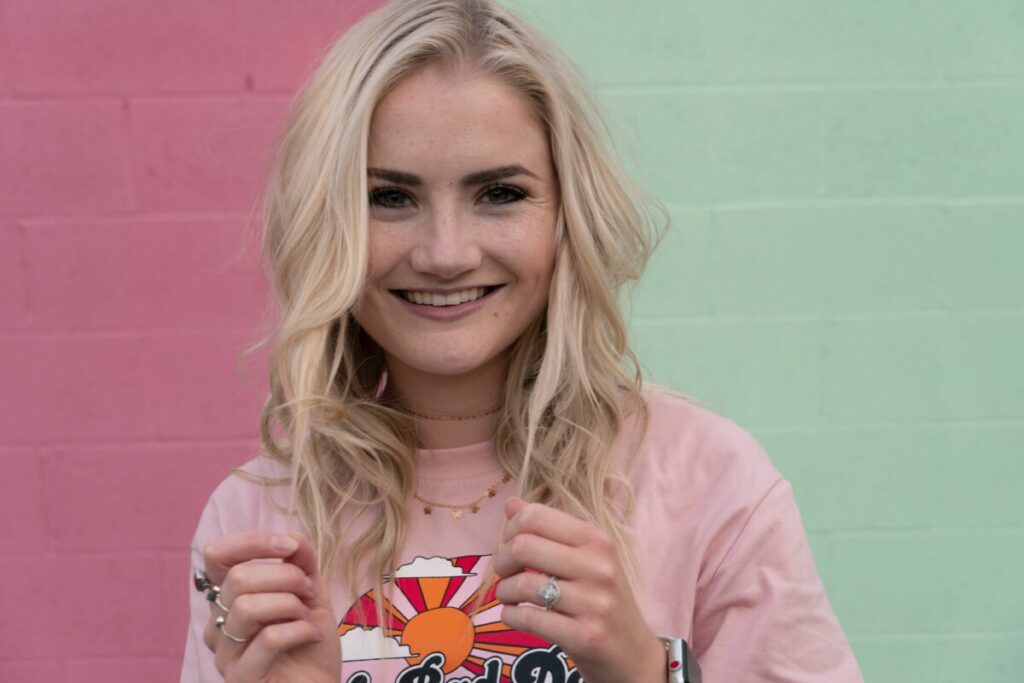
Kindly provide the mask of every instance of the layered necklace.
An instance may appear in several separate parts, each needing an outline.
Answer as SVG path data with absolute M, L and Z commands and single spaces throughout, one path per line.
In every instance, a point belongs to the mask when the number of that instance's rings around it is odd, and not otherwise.
M 468 510 L 475 515 L 480 509 L 480 503 L 489 498 L 495 497 L 499 486 L 509 481 L 511 477 L 507 472 L 502 472 L 501 477 L 490 485 L 480 496 L 468 502 L 455 504 L 435 501 L 422 497 L 418 492 L 414 494 L 414 498 L 422 504 L 424 514 L 429 515 L 433 513 L 434 508 L 446 508 L 454 519 L 460 519 L 463 515 L 464 510 Z M 499 406 L 488 411 L 469 415 L 451 416 L 436 416 L 417 412 L 403 406 L 402 410 L 410 415 L 424 419 L 443 421 L 461 421 L 481 418 L 496 414 L 502 408 Z
M 434 508 L 443 508 L 448 510 L 450 515 L 456 519 L 460 519 L 463 515 L 463 511 L 468 509 L 474 514 L 479 512 L 481 502 L 488 498 L 495 497 L 497 493 L 497 489 L 500 485 L 509 481 L 511 477 L 507 472 L 502 472 L 501 477 L 487 488 L 485 492 L 473 500 L 465 503 L 454 504 L 435 501 L 424 498 L 417 493 L 414 494 L 414 498 L 418 501 L 423 504 L 423 512 L 428 515 L 432 514 Z

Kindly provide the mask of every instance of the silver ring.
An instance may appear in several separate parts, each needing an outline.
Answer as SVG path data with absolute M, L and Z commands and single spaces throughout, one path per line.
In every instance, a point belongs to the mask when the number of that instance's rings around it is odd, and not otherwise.
M 237 643 L 242 643 L 247 642 L 248 638 L 240 638 L 229 633 L 225 628 L 226 616 L 218 616 L 215 621 L 215 625 L 223 634 L 227 638 Z
M 195 569 L 193 576 L 193 584 L 196 590 L 200 592 L 204 592 L 214 585 L 206 573 L 204 569 Z
M 224 612 L 225 616 L 229 613 L 229 608 L 221 601 L 221 587 L 216 585 L 212 585 L 207 592 L 206 599 L 210 602 L 212 602 Z
M 552 610 L 559 600 L 561 596 L 561 592 L 557 581 L 554 576 L 550 576 L 546 584 L 539 589 L 538 596 L 543 603 L 544 609 L 548 611 Z

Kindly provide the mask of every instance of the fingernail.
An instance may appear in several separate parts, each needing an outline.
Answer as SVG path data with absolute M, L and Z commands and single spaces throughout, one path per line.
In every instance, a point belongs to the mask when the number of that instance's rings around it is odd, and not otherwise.
M 271 546 L 276 550 L 282 552 L 294 552 L 298 547 L 298 543 L 294 538 L 287 536 L 274 536 L 271 540 Z
M 322 641 L 324 639 L 325 635 L 323 631 L 319 626 L 315 626 L 317 639 L 318 641 Z
M 307 578 L 305 584 L 304 588 L 304 592 L 308 597 L 312 598 L 316 596 L 318 591 L 315 583 L 311 579 Z

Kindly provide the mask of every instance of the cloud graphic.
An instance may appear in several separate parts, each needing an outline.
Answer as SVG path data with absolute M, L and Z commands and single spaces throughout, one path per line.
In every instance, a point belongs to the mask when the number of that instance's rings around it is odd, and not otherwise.
M 473 573 L 466 573 L 449 559 L 441 557 L 417 557 L 414 561 L 398 568 L 393 578 L 421 578 L 475 576 Z
M 401 645 L 395 637 L 385 637 L 380 626 L 369 629 L 357 628 L 348 631 L 341 638 L 343 661 L 352 661 L 376 659 L 383 659 L 406 658 L 413 656 L 408 646 Z

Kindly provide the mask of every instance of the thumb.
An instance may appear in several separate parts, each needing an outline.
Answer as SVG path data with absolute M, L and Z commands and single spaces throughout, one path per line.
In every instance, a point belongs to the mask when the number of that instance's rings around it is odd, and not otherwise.
M 510 519 L 523 508 L 527 504 L 524 500 L 516 496 L 511 496 L 506 499 L 506 505 L 505 510 L 507 519 Z

